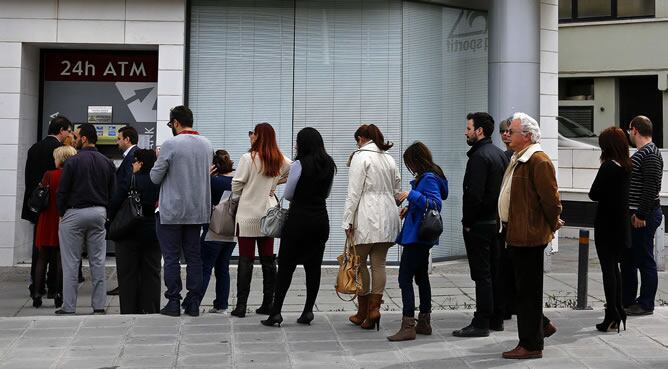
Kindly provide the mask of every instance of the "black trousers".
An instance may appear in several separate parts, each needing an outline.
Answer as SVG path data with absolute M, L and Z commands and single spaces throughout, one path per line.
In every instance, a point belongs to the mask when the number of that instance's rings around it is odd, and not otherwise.
M 306 282 L 306 300 L 304 306 L 303 312 L 312 312 L 318 293 L 320 287 L 321 269 L 325 246 L 325 241 L 316 241 L 310 244 L 297 245 L 282 241 L 279 250 L 277 280 L 274 293 L 274 300 L 272 308 L 272 315 L 280 313 L 286 294 L 289 289 L 296 266 L 300 263 L 304 266 Z M 300 257 L 295 257 L 295 250 L 309 250 L 308 255 Z M 287 248 L 295 248 L 292 250 L 284 250 Z
M 414 317 L 415 311 L 415 299 L 413 285 L 413 279 L 418 287 L 420 299 L 419 309 L 420 313 L 431 313 L 431 291 L 428 268 L 430 247 L 421 245 L 406 245 L 403 249 L 401 256 L 398 278 L 399 285 L 401 290 L 403 307 L 402 312 L 404 317 Z
M 45 282 L 47 275 L 47 264 L 49 267 L 49 271 L 56 275 L 55 276 L 51 276 L 49 280 L 56 286 L 49 286 L 49 291 L 53 293 L 57 293 L 62 295 L 63 284 L 62 283 L 62 268 L 61 264 L 60 251 L 58 247 L 44 247 L 38 249 L 38 256 L 33 277 L 33 284 L 34 288 L 33 297 L 42 296 L 45 289 Z
M 620 319 L 623 313 L 622 296 L 622 282 L 620 268 L 619 264 L 621 251 L 614 242 L 606 242 L 597 238 L 595 244 L 601 268 L 603 280 L 604 291 L 606 302 L 606 318 L 610 318 L 615 320 Z
M 158 241 L 150 242 L 127 239 L 116 243 L 116 257 L 120 307 L 121 314 L 150 314 L 157 313 L 160 308 L 160 298 L 161 282 L 160 278 L 161 264 L 161 253 Z
M 503 322 L 503 281 L 501 277 L 501 250 L 497 233 L 499 227 L 495 224 L 474 224 L 468 232 L 464 230 L 464 239 L 470 268 L 471 278 L 475 282 L 476 310 L 471 324 L 477 328 L 488 329 L 491 324 L 499 324 Z
M 47 260 L 44 283 L 39 290 L 35 290 L 35 275 L 40 252 L 39 251 L 35 244 L 36 236 L 36 224 L 33 224 L 33 237 L 31 261 L 31 271 L 30 269 L 31 282 L 29 289 L 34 296 L 36 293 L 40 295 L 45 295 L 47 289 L 50 291 L 54 291 L 58 290 L 58 292 L 62 293 L 62 279 L 60 285 L 58 285 L 58 274 L 60 273 L 62 278 L 62 273 L 59 267 Z
M 543 306 L 543 283 L 544 261 L 543 256 L 546 245 L 530 247 L 515 247 L 509 244 L 508 249 L 512 260 L 516 286 L 516 299 L 515 304 L 517 312 L 517 321 L 519 341 L 519 345 L 528 350 L 543 350 L 544 342 L 543 329 L 544 325 Z

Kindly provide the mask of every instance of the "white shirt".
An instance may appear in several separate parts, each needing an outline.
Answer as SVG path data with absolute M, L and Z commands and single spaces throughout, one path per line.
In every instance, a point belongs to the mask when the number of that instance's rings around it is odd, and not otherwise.
M 137 145 L 131 145 L 123 154 L 124 159 L 128 154 L 131 149 Z

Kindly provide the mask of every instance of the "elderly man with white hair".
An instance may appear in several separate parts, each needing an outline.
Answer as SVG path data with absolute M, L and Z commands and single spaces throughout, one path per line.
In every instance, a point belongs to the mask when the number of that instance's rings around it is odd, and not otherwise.
M 560 215 L 562 207 L 560 202 L 555 170 L 550 158 L 542 149 L 539 143 L 541 135 L 539 126 L 535 119 L 524 113 L 514 113 L 509 129 L 510 141 L 509 147 L 514 153 L 504 174 L 498 205 L 499 217 L 506 232 L 506 242 L 512 262 L 516 285 L 516 300 L 519 343 L 515 349 L 503 353 L 503 358 L 514 359 L 541 358 L 544 345 L 543 310 L 543 253 L 546 246 L 553 238 L 555 233 L 563 224 Z

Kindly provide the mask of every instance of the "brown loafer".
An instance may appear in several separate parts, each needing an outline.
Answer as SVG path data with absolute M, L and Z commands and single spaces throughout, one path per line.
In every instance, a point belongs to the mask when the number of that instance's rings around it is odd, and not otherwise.
M 502 353 L 502 357 L 506 359 L 533 359 L 542 358 L 542 350 L 530 351 L 518 345 L 515 349 Z
M 546 338 L 552 336 L 557 330 L 556 326 L 554 326 L 551 322 L 549 323 L 544 328 L 544 337 Z

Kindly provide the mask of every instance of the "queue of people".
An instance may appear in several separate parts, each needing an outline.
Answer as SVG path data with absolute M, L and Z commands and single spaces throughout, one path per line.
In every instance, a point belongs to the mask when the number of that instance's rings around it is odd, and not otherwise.
M 269 316 L 260 323 L 270 327 L 283 323 L 281 311 L 297 265 L 303 265 L 306 277 L 306 299 L 298 324 L 310 324 L 319 289 L 323 257 L 330 232 L 327 202 L 338 169 L 317 129 L 308 127 L 297 132 L 294 162 L 279 150 L 275 131 L 269 123 L 259 123 L 249 133 L 250 147 L 236 166 L 225 149 L 214 151 L 210 141 L 193 129 L 193 114 L 186 106 L 172 108 L 168 124 L 174 136 L 163 143 L 159 151 L 137 148 L 138 132 L 130 126 L 119 129 L 117 140 L 124 159 L 118 168 L 96 149 L 97 133 L 91 123 L 75 127 L 62 115 L 51 120 L 48 137 L 31 147 L 26 175 L 27 193 L 39 185 L 48 188 L 49 207 L 37 212 L 28 209 L 29 195 L 25 196 L 24 217 L 36 223 L 30 291 L 34 307 L 41 307 L 43 295 L 54 299 L 57 314 L 75 314 L 82 250 L 87 252 L 91 272 L 93 313 L 106 313 L 105 265 L 107 228 L 121 212 L 130 191 L 141 198 L 141 220 L 126 234 L 115 237 L 119 297 L 121 314 L 198 315 L 212 274 L 216 275 L 215 298 L 210 313 L 228 314 L 230 287 L 230 263 L 234 248 L 239 244 L 236 305 L 229 315 L 245 318 L 257 248 L 262 274 L 262 303 L 254 312 Z M 543 253 L 563 224 L 555 167 L 540 145 L 541 131 L 534 117 L 518 112 L 498 125 L 505 152 L 492 143 L 495 124 L 490 114 L 480 112 L 467 115 L 465 134 L 469 149 L 463 184 L 462 230 L 477 302 L 471 323 L 451 333 L 458 337 L 483 337 L 504 329 L 504 321 L 517 314 L 519 343 L 502 357 L 520 359 L 541 358 L 545 339 L 558 330 L 543 313 Z M 440 232 L 425 231 L 427 215 L 438 218 L 449 192 L 447 177 L 425 144 L 416 141 L 403 151 L 403 162 L 413 177 L 410 190 L 402 191 L 400 171 L 389 151 L 393 146 L 375 124 L 362 124 L 353 134 L 357 147 L 348 160 L 348 186 L 341 227 L 360 258 L 356 313 L 348 319 L 363 329 L 380 329 L 388 250 L 396 244 L 402 246 L 398 280 L 402 296 L 402 321 L 397 333 L 386 338 L 391 341 L 404 341 L 431 334 L 431 291 L 428 269 L 430 248 L 438 244 Z M 627 316 L 651 314 L 657 287 L 652 238 L 661 218 L 658 196 L 664 162 L 651 140 L 652 123 L 641 115 L 631 120 L 629 134 L 638 151 L 629 159 L 627 136 L 620 128 L 610 127 L 600 134 L 601 166 L 588 196 L 598 205 L 595 227 L 596 247 L 602 270 L 606 302 L 604 321 L 595 327 L 603 332 L 625 330 Z M 278 202 L 278 186 L 284 184 L 284 198 L 291 202 L 280 236 L 278 259 L 274 253 L 274 238 L 262 231 L 262 219 Z M 214 206 L 233 197 L 238 199 L 233 235 L 218 234 L 209 227 Z M 186 294 L 182 297 L 181 254 L 186 258 Z M 160 271 L 164 274 L 166 306 L 160 307 Z M 417 320 L 413 281 L 418 287 L 420 297 Z M 637 269 L 642 279 L 638 298 Z

